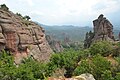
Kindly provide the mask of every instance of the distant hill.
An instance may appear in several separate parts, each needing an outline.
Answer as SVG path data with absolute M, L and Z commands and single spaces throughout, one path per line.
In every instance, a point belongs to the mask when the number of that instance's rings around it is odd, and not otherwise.
M 51 35 L 56 38 L 60 40 L 61 40 L 65 39 L 63 38 L 67 36 L 68 37 L 72 40 L 75 41 L 84 41 L 84 39 L 86 32 L 90 32 L 88 31 L 93 30 L 92 27 L 86 26 L 82 27 L 84 26 L 79 26 L 67 25 L 63 25 L 61 26 L 57 25 L 51 26 L 45 25 L 38 23 L 40 25 L 45 29 L 46 33 L 47 34 Z M 118 35 L 120 31 L 120 28 L 118 27 L 114 27 L 114 32 L 115 38 L 118 38 Z
M 113 30 L 115 38 L 118 39 L 118 35 L 120 31 L 120 27 L 114 27 L 114 32 Z
M 54 26 L 50 26 L 39 24 L 45 29 L 46 33 L 47 34 L 51 35 L 60 40 L 63 40 L 65 36 L 66 37 L 68 37 L 72 40 L 75 41 L 83 41 L 86 33 L 87 32 L 91 30 L 92 30 L 92 28 L 87 26 L 86 27 L 82 27 L 70 25 L 65 26 L 67 25 L 57 26 L 59 25 Z

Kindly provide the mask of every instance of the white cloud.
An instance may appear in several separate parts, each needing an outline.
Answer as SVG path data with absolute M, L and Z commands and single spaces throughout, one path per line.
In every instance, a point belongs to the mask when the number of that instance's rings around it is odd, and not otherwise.
M 32 0 L 19 0 L 17 1 L 24 4 L 25 3 L 26 3 L 30 6 L 34 6 L 34 1 Z
M 6 0 L 0 0 L 0 2 L 1 4 L 6 3 Z
M 15 12 L 19 12 L 25 15 L 27 14 L 31 16 L 33 20 L 37 20 L 41 22 L 41 23 L 50 24 L 68 24 L 83 25 L 87 25 L 89 23 L 100 14 L 102 13 L 106 15 L 107 15 L 111 14 L 120 10 L 120 0 L 33 0 L 35 1 L 31 0 L 0 0 L 0 3 L 7 3 L 7 4 L 10 8 L 11 9 Z
M 120 9 L 119 2 L 114 0 L 108 0 L 110 1 L 106 0 L 100 0 L 102 1 L 92 6 L 92 8 L 90 12 L 92 12 L 89 14 L 93 14 L 93 15 L 101 13 L 108 14 L 118 11 Z M 95 9 L 94 11 L 94 9 L 97 5 L 100 6 L 102 5 L 100 4 L 105 5 L 100 8 L 102 9 Z
M 35 5 L 34 4 L 33 2 L 35 1 L 31 0 L 27 0 L 28 4 L 31 6 Z

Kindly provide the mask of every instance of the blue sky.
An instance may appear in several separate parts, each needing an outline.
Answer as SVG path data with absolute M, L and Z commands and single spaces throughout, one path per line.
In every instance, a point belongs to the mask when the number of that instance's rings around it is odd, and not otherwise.
M 120 24 L 120 0 L 0 0 L 0 4 L 1 4 L 5 3 L 10 9 L 12 11 L 15 13 L 18 12 L 22 14 L 23 15 L 29 15 L 32 19 L 34 21 L 40 22 L 40 23 L 48 25 L 69 25 L 86 26 L 92 26 L 92 21 L 98 17 L 101 13 L 105 15 L 111 22 L 114 26 L 119 26 Z

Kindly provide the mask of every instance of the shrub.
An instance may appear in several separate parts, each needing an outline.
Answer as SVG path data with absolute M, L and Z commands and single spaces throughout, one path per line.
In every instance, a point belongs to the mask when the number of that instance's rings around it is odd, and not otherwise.
M 110 65 L 111 67 L 110 63 L 111 62 L 109 62 L 103 57 L 99 55 L 97 55 L 95 56 L 91 59 L 82 60 L 80 63 L 79 67 L 78 65 L 77 67 L 74 71 L 74 75 L 79 75 L 85 73 L 89 73 L 93 74 L 96 79 L 101 80 L 102 79 L 102 75 L 105 73 L 107 73 L 103 71 L 110 70 Z
M 9 9 L 5 4 L 1 4 L 3 5 L 0 5 L 0 8 L 6 11 L 10 10 Z
M 15 77 L 13 76 L 17 73 L 15 73 L 16 67 L 14 64 L 14 60 L 10 53 L 9 52 L 5 52 L 4 49 L 0 54 L 0 79 L 6 79 L 4 80 L 14 79 Z
M 22 14 L 18 13 L 16 13 L 16 15 L 22 18 L 23 18 Z
M 41 63 L 36 61 L 31 58 L 30 58 L 23 60 L 23 61 L 20 65 L 19 64 L 17 68 L 15 64 L 14 66 L 14 60 L 10 53 L 4 51 L 3 50 L 1 54 L 0 52 L 0 80 L 38 80 L 36 79 L 44 80 L 45 76 L 47 77 L 47 76 L 51 75 L 51 74 L 53 70 L 52 68 L 52 71 L 50 71 L 51 65 L 48 65 L 48 63 Z
M 91 54 L 93 55 L 100 54 L 104 56 L 107 56 L 111 54 L 113 47 L 112 49 L 112 44 L 108 42 L 104 41 L 99 42 L 93 43 L 89 49 Z
M 27 20 L 32 19 L 30 17 L 26 15 L 27 16 L 22 17 Z
M 92 66 L 91 68 L 92 65 L 91 66 L 88 60 L 82 60 L 80 63 L 79 67 L 78 65 L 77 67 L 74 71 L 74 75 L 78 75 L 77 76 L 84 73 L 91 73 L 92 69 Z
M 62 52 L 63 53 L 53 54 L 50 60 L 53 64 L 54 65 L 55 65 L 59 68 L 65 68 L 66 71 L 65 76 L 67 77 L 71 77 L 73 72 L 76 67 L 78 62 L 79 62 L 81 58 L 81 53 L 83 52 L 77 51 L 72 50 L 74 49 L 70 49 L 70 50 Z
M 101 74 L 102 80 L 114 80 L 114 77 L 113 79 L 112 74 L 110 70 L 103 71 L 103 72 L 102 76 Z
M 115 77 L 115 80 L 120 80 L 120 73 L 117 73 Z

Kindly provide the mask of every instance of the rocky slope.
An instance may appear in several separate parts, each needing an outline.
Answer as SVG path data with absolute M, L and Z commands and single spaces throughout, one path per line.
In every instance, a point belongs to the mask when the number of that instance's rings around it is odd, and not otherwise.
M 49 46 L 47 41 L 46 40 L 44 32 L 45 32 L 43 28 L 40 26 L 31 21 L 26 20 L 22 18 L 19 16 L 18 16 L 10 11 L 7 11 L 3 9 L 0 9 L 0 50 L 4 50 L 3 49 L 10 51 L 14 56 L 16 64 L 20 63 L 21 59 L 28 56 L 32 56 L 35 59 L 39 61 L 47 61 L 49 59 L 50 55 L 52 52 L 51 48 Z
M 98 17 L 99 18 L 93 21 L 94 29 L 93 28 L 94 32 L 91 32 L 91 31 L 88 33 L 86 33 L 86 37 L 84 43 L 84 47 L 86 48 L 90 47 L 91 43 L 93 42 L 105 40 L 108 41 L 115 41 L 113 33 L 113 26 L 108 19 L 105 18 L 103 14 L 102 14 Z

